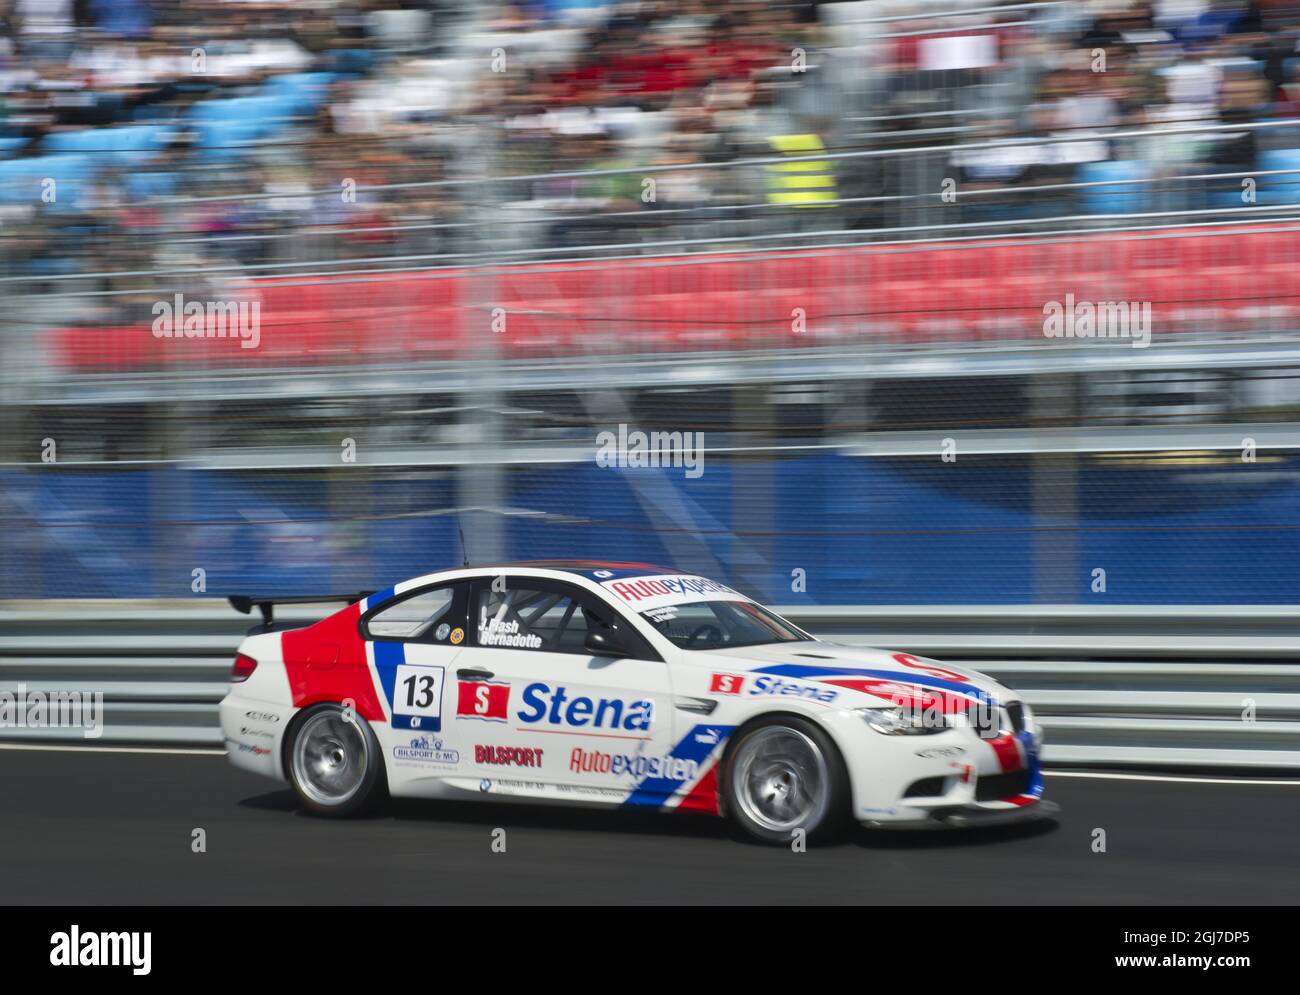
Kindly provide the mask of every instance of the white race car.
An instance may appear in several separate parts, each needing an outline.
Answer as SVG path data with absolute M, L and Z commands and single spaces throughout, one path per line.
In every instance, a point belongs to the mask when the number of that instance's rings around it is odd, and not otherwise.
M 483 798 L 695 811 L 725 815 L 762 842 L 789 843 L 798 829 L 817 839 L 852 821 L 875 826 L 962 826 L 1051 816 L 1058 807 L 1041 799 L 1040 729 L 1016 693 L 979 674 L 901 653 L 824 643 L 722 583 L 645 564 L 550 562 L 458 569 L 425 575 L 363 598 L 311 626 L 285 629 L 272 623 L 273 604 L 323 599 L 231 597 L 238 610 L 261 609 L 265 624 L 241 644 L 220 716 L 229 758 L 237 767 L 289 782 L 307 809 L 327 816 L 358 814 L 385 797 Z

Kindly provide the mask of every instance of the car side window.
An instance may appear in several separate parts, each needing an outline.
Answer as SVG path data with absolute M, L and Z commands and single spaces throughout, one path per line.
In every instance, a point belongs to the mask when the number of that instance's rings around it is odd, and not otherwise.
M 585 646 L 588 633 L 594 628 L 612 628 L 618 625 L 615 614 L 597 598 L 579 588 L 561 583 L 520 578 L 506 578 L 503 590 L 486 580 L 476 586 L 472 611 L 477 646 L 488 648 L 500 648 L 592 656 Z M 635 648 L 641 650 L 641 641 L 636 639 Z
M 372 640 L 412 641 L 457 644 L 463 639 L 464 611 L 457 608 L 458 601 L 463 607 L 463 599 L 458 599 L 457 594 L 465 585 L 445 585 L 422 591 L 389 603 L 367 618 L 364 625 L 363 637 Z
M 687 645 L 692 635 L 699 632 L 702 627 L 710 627 L 716 630 L 721 642 L 725 642 L 725 634 L 722 632 L 718 617 L 708 604 L 701 603 L 670 606 L 647 613 L 652 622 L 662 634 L 679 645 Z

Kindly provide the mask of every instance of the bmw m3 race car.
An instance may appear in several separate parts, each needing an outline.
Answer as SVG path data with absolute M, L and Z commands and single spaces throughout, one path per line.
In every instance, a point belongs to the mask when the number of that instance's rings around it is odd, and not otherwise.
M 234 766 L 289 782 L 306 809 L 324 815 L 356 815 L 389 796 L 506 799 L 703 812 L 727 816 L 759 841 L 788 844 L 797 828 L 817 839 L 854 820 L 870 826 L 958 826 L 1039 818 L 1058 810 L 1041 796 L 1040 731 L 1028 707 L 1012 691 L 977 673 L 909 655 L 821 641 L 724 584 L 659 567 L 599 562 L 546 562 L 448 570 L 416 578 L 367 596 L 311 626 L 284 629 L 273 624 L 274 604 L 321 599 L 231 597 L 238 610 L 261 609 L 266 624 L 242 641 L 220 714 L 228 755 Z

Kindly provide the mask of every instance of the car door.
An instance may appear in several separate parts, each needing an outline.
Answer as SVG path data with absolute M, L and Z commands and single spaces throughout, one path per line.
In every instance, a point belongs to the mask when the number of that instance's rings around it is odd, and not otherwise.
M 387 723 L 376 733 L 385 752 L 385 761 L 393 784 L 447 776 L 460 770 L 462 759 L 446 737 L 451 667 L 463 650 L 466 634 L 467 609 L 470 583 L 462 581 L 420 587 L 383 601 L 366 612 L 360 620 L 361 631 L 387 713 Z
M 671 757 L 673 720 L 668 668 L 653 650 L 605 601 L 577 585 L 557 580 L 507 575 L 477 580 L 471 592 L 466 647 L 456 661 L 454 736 L 458 747 L 480 775 L 480 790 L 508 794 L 556 795 L 618 803 L 661 792 L 665 778 L 680 774 Z M 618 657 L 594 654 L 585 646 L 590 629 L 618 630 L 629 654 Z

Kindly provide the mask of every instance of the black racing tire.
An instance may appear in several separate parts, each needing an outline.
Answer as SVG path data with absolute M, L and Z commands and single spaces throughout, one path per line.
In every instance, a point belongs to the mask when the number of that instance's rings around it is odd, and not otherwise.
M 303 807 L 314 815 L 342 818 L 353 817 L 373 811 L 387 796 L 387 780 L 381 748 L 369 723 L 353 711 L 332 702 L 312 706 L 299 715 L 288 733 L 284 750 L 286 774 Z
M 746 835 L 769 845 L 792 845 L 796 829 L 804 829 L 807 842 L 830 843 L 841 836 L 850 819 L 851 790 L 842 754 L 827 733 L 814 722 L 795 715 L 779 714 L 760 717 L 743 727 L 732 739 L 724 762 L 721 786 L 725 812 Z

